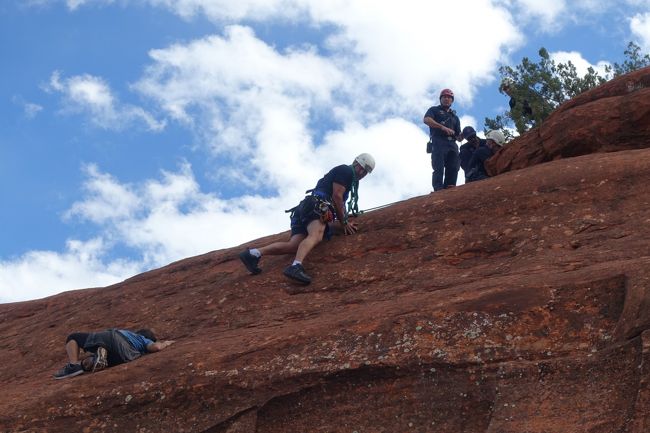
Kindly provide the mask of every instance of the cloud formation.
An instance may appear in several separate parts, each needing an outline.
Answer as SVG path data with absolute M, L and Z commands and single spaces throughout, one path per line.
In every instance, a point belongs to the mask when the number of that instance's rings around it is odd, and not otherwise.
M 631 19 L 630 23 L 630 27 L 632 32 L 639 40 L 639 44 L 645 52 L 650 52 L 650 12 L 643 14 L 637 14 Z M 650 9 L 650 4 L 648 6 Z
M 88 114 L 92 123 L 104 129 L 121 130 L 131 125 L 144 123 L 150 131 L 158 132 L 165 128 L 165 121 L 158 121 L 149 113 L 143 109 L 129 104 L 121 104 L 112 93 L 108 84 L 101 78 L 87 74 L 74 76 L 62 79 L 60 71 L 54 71 L 51 75 L 49 83 L 45 86 L 45 90 L 59 92 L 64 96 L 64 112 Z

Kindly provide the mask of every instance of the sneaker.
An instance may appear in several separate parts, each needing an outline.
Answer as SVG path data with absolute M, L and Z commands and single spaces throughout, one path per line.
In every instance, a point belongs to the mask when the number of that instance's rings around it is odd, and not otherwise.
M 98 347 L 96 355 L 94 357 L 92 372 L 94 372 L 102 370 L 108 366 L 108 361 L 107 359 L 108 353 L 106 349 L 102 347 Z
M 296 264 L 287 267 L 283 272 L 284 275 L 294 280 L 306 285 L 311 282 L 311 276 L 307 275 L 302 265 L 300 264 Z
M 239 257 L 242 262 L 250 273 L 254 275 L 261 273 L 262 269 L 258 267 L 258 265 L 260 258 L 255 256 L 250 253 L 248 249 L 239 254 Z
M 62 379 L 79 375 L 84 373 L 83 367 L 79 364 L 74 364 L 68 363 L 65 367 L 60 370 L 53 375 L 55 379 Z

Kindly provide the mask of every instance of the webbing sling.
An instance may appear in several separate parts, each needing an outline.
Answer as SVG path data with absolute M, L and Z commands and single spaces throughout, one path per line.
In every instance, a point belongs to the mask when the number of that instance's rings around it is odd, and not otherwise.
M 347 213 L 349 215 L 355 217 L 359 215 L 358 202 L 359 197 L 358 192 L 359 182 L 357 178 L 356 172 L 353 165 L 350 165 L 351 171 L 352 169 L 353 181 L 351 187 Z M 346 214 L 345 220 L 347 220 L 347 216 Z

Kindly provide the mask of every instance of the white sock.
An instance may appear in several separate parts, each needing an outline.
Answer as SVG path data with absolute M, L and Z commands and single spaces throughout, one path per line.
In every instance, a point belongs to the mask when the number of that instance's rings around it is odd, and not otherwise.
M 259 258 L 263 255 L 261 253 L 258 249 L 254 248 L 251 248 L 253 249 L 249 249 L 250 254 L 258 258 Z
M 294 260 L 292 264 L 292 266 L 299 265 L 303 264 L 302 263 L 301 261 L 295 260 Z

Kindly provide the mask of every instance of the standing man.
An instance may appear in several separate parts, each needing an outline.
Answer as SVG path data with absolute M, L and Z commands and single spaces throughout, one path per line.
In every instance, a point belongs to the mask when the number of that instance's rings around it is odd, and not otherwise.
M 455 186 L 460 165 L 459 156 L 459 150 L 456 142 L 460 137 L 460 121 L 451 107 L 454 100 L 454 93 L 449 89 L 445 89 L 441 91 L 439 98 L 441 105 L 430 107 L 427 111 L 422 122 L 429 126 L 432 145 L 431 162 L 433 170 L 432 179 L 432 183 L 434 191 Z
M 295 258 L 292 264 L 283 271 L 284 275 L 305 285 L 311 283 L 311 277 L 305 272 L 302 263 L 310 251 L 325 237 L 329 238 L 331 225 L 336 218 L 339 227 L 347 235 L 354 234 L 357 230 L 356 224 L 349 221 L 345 209 L 345 202 L 351 192 L 351 203 L 355 204 L 358 200 L 358 182 L 374 169 L 375 165 L 374 157 L 367 153 L 363 153 L 356 157 L 351 165 L 340 165 L 333 168 L 318 181 L 316 186 L 297 206 L 290 210 L 291 214 L 291 236 L 289 240 L 284 242 L 276 242 L 260 248 L 248 249 L 239 254 L 239 258 L 251 274 L 259 274 L 262 270 L 257 266 L 263 255 L 277 255 L 295 253 Z

